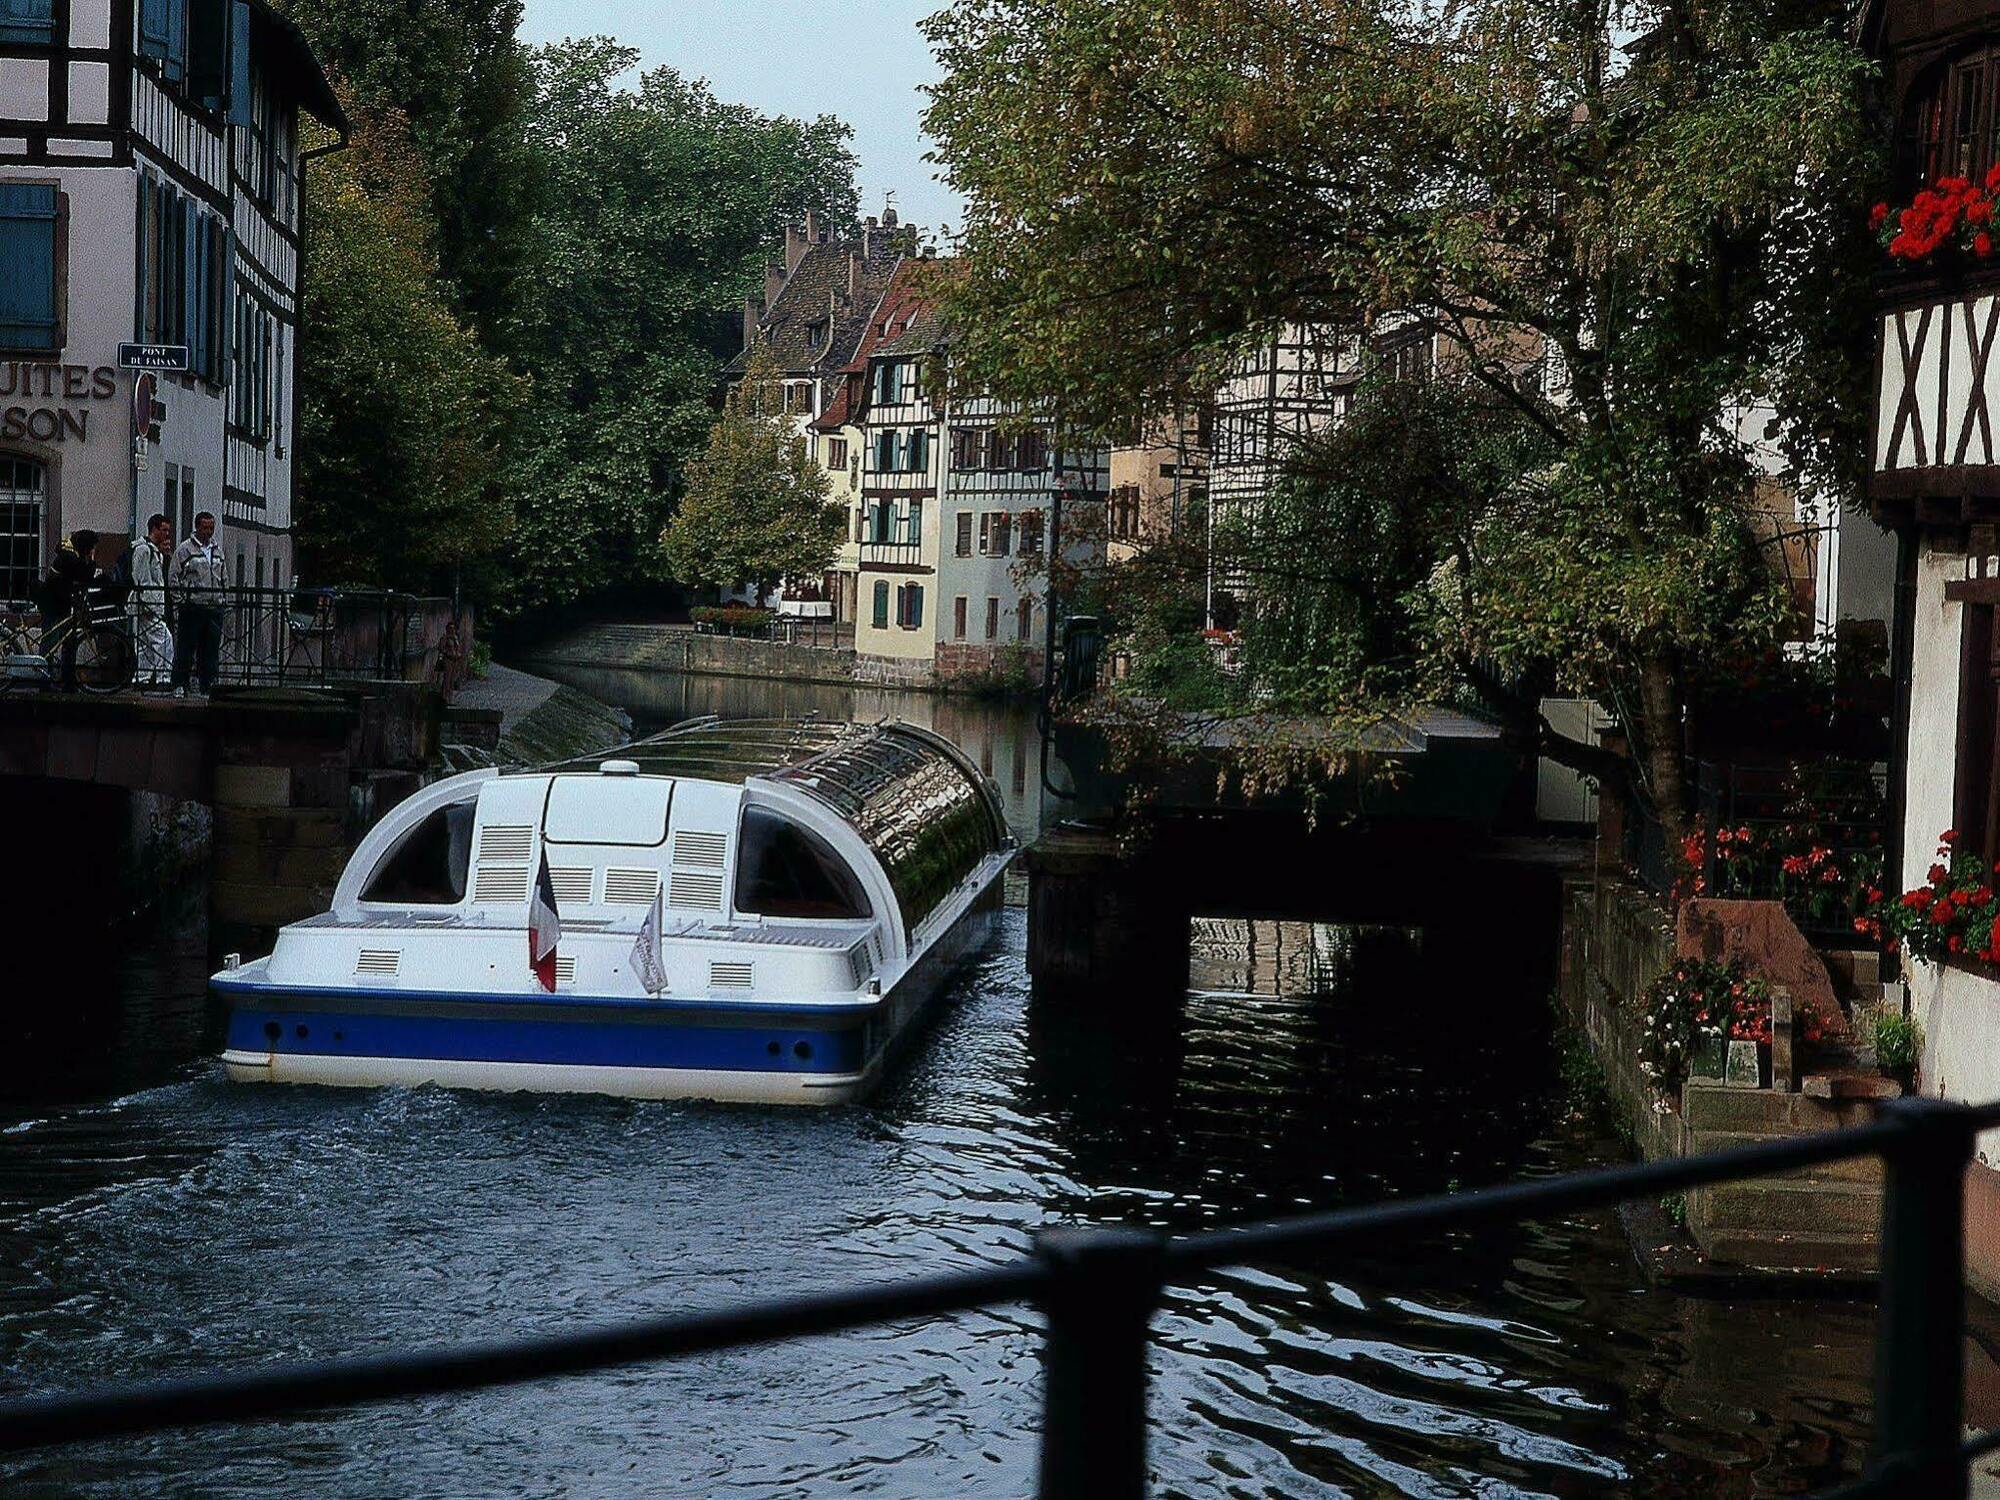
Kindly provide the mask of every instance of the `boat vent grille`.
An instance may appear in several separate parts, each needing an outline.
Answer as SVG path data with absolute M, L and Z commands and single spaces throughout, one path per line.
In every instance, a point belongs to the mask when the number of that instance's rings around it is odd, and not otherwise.
M 558 904 L 587 904 L 591 901 L 595 876 L 594 870 L 587 867 L 551 867 L 550 880 Z
M 694 909 L 721 910 L 723 895 L 723 877 L 719 872 L 675 870 L 672 874 L 669 885 L 668 905 L 675 909 Z
M 746 961 L 711 960 L 709 966 L 709 983 L 711 989 L 733 989 L 746 990 L 754 987 L 754 964 Z
M 526 862 L 530 856 L 533 842 L 533 829 L 531 825 L 488 825 L 481 829 L 478 852 L 480 859 L 502 862 Z
M 576 976 L 576 959 L 573 955 L 567 957 L 558 955 L 556 961 L 556 980 L 559 985 L 573 984 Z
M 867 942 L 855 944 L 848 952 L 854 986 L 859 989 L 873 973 L 873 964 Z
M 399 971 L 400 961 L 400 950 L 370 949 L 359 949 L 354 972 L 358 975 L 395 976 Z
M 727 836 L 724 832 L 684 830 L 676 832 L 673 842 L 673 863 L 721 869 L 726 863 Z
M 606 870 L 604 898 L 606 903 L 646 905 L 653 901 L 660 888 L 660 876 L 656 870 L 620 868 Z
M 494 866 L 482 863 L 477 868 L 474 879 L 473 900 L 478 903 L 525 904 L 528 897 L 529 873 L 525 867 Z

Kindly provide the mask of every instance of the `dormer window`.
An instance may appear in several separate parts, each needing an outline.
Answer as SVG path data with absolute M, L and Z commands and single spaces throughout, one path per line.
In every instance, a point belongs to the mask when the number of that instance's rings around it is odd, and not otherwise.
M 2000 87 L 2000 44 L 1989 42 L 1937 65 L 1921 76 L 1905 100 L 1897 166 L 1899 188 L 1904 194 L 1945 177 L 1960 176 L 1977 181 L 1996 161 L 1996 131 L 2000 129 L 2000 112 L 1995 106 L 1996 89 Z

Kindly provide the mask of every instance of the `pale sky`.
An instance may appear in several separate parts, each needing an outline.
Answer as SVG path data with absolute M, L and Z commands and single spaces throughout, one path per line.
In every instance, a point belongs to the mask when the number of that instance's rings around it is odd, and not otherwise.
M 645 68 L 665 63 L 685 75 L 705 78 L 719 99 L 751 105 L 762 112 L 807 118 L 830 113 L 852 126 L 863 215 L 879 214 L 890 190 L 901 218 L 930 230 L 958 222 L 959 201 L 934 179 L 934 168 L 922 158 L 931 144 L 920 135 L 921 86 L 937 79 L 937 68 L 916 22 L 940 7 L 944 0 L 865 0 L 861 4 L 808 0 L 526 0 L 525 38 L 536 43 L 583 35 L 609 35 L 639 50 Z

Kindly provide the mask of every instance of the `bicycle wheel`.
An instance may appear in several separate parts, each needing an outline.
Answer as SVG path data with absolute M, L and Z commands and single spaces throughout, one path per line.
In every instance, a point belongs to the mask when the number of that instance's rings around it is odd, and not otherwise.
M 77 685 L 85 691 L 102 694 L 116 691 L 129 685 L 133 678 L 136 664 L 136 655 L 131 638 L 122 628 L 112 625 L 88 627 L 78 644 L 76 663 Z

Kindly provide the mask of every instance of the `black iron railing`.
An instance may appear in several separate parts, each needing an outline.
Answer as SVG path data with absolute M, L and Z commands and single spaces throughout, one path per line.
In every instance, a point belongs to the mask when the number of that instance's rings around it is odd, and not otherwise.
M 192 616 L 207 616 L 217 632 L 217 681 L 228 686 L 324 686 L 343 681 L 434 681 L 449 688 L 462 678 L 470 646 L 470 617 L 447 600 L 385 590 L 226 585 L 218 588 L 173 589 L 164 604 L 177 652 L 194 644 L 180 627 Z M 147 663 L 138 643 L 142 608 L 153 604 L 132 591 L 98 587 L 91 594 L 92 622 L 133 632 L 135 660 L 143 675 Z
M 1869 1124 L 1725 1151 L 1508 1184 L 1472 1192 L 1289 1218 L 1179 1238 L 1133 1228 L 1045 1230 L 1029 1257 L 1011 1265 L 518 1341 L 205 1376 L 96 1391 L 37 1396 L 0 1404 L 0 1452 L 512 1384 L 708 1351 L 788 1340 L 1012 1302 L 1038 1302 L 1046 1319 L 1039 1495 L 1045 1500 L 1139 1500 L 1147 1489 L 1146 1406 L 1149 1324 L 1167 1286 L 1219 1268 L 1278 1257 L 1305 1259 L 1353 1245 L 1591 1208 L 1864 1157 L 1880 1157 L 1885 1164 L 1873 1443 L 1866 1472 L 1828 1494 L 1846 1500 L 1877 1496 L 1966 1497 L 1970 1462 L 2000 1448 L 2000 1433 L 1962 1439 L 1965 1175 L 1979 1130 L 2000 1126 L 2000 1103 L 1980 1108 L 1916 1098 L 1890 1104 Z
M 1829 759 L 1815 764 L 1696 761 L 1693 765 L 1693 816 L 1697 847 L 1694 862 L 1668 836 L 1651 804 L 1634 790 L 1626 792 L 1624 862 L 1640 884 L 1664 897 L 1698 895 L 1782 901 L 1804 934 L 1835 946 L 1852 946 L 1860 893 L 1880 880 L 1887 831 L 1886 768 L 1849 760 Z

